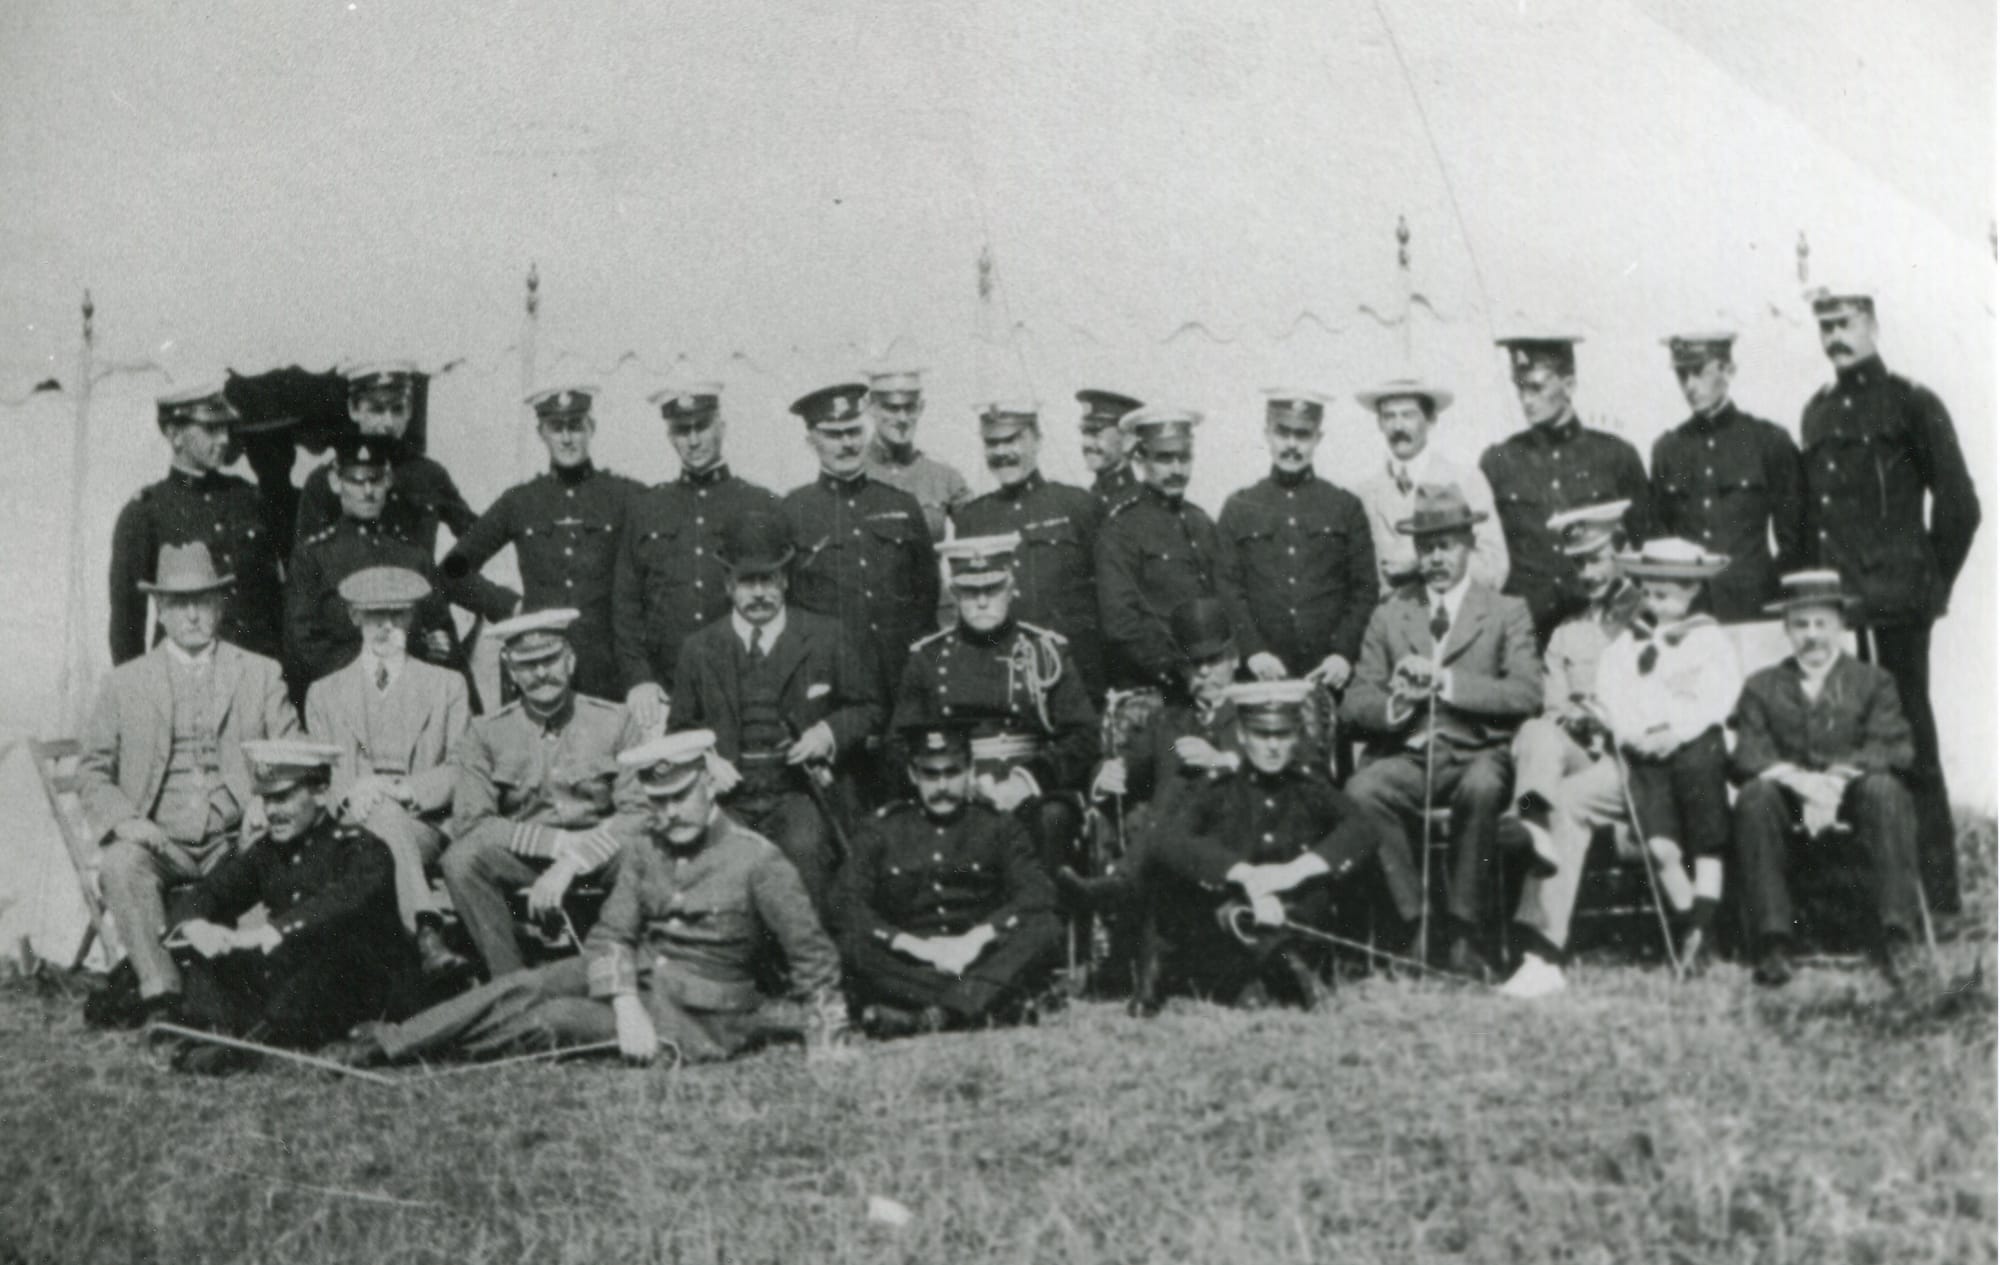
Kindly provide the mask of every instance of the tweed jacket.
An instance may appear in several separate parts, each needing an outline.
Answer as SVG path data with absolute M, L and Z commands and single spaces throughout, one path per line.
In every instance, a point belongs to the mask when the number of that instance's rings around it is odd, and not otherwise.
M 78 779 L 82 811 L 95 837 L 102 839 L 122 821 L 150 815 L 164 784 L 172 749 L 172 686 L 169 675 L 170 644 L 164 641 L 145 654 L 118 666 L 104 683 L 82 735 Z M 220 778 L 240 804 L 248 806 L 253 796 L 249 771 L 241 750 L 242 741 L 296 736 L 300 727 L 275 661 L 220 641 L 213 650 L 211 723 L 215 726 Z
M 339 796 L 380 761 L 408 769 L 404 782 L 415 798 L 411 809 L 420 816 L 435 815 L 450 806 L 455 774 L 452 762 L 470 721 L 468 690 L 461 675 L 407 656 L 386 694 L 377 703 L 379 710 L 409 736 L 400 750 L 370 751 L 366 723 L 368 694 L 376 688 L 368 678 L 368 657 L 364 654 L 310 686 L 306 700 L 306 729 L 314 739 L 339 746 L 342 754 L 333 771 L 332 791 Z
M 1450 689 L 1438 697 L 1436 712 L 1439 739 L 1460 749 L 1505 745 L 1520 722 L 1535 714 L 1543 698 L 1543 669 L 1527 604 L 1473 580 L 1466 590 L 1438 661 L 1451 675 Z M 1431 656 L 1438 650 L 1429 630 L 1429 596 L 1424 586 L 1411 584 L 1376 609 L 1364 636 L 1360 657 L 1340 711 L 1340 718 L 1368 737 L 1376 752 L 1402 750 L 1424 725 L 1424 709 L 1391 701 L 1391 680 L 1397 664 L 1409 655 Z

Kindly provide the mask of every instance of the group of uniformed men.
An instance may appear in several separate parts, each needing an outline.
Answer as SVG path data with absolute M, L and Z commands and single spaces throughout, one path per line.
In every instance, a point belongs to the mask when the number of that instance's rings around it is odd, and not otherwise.
M 1310 935 L 1380 885 L 1391 944 L 1437 922 L 1452 972 L 1492 971 L 1503 857 L 1523 872 L 1509 996 L 1558 991 L 1571 912 L 1593 829 L 1616 824 L 1679 919 L 1679 956 L 1705 956 L 1730 867 L 1758 980 L 1784 982 L 1794 922 L 1787 884 L 1805 839 L 1837 826 L 1874 865 L 1878 943 L 1892 978 L 1909 979 L 1921 906 L 1954 911 L 1957 886 L 1928 689 L 1928 640 L 1978 525 L 1979 505 L 1940 400 L 1883 367 L 1868 295 L 1824 290 L 1811 299 L 1835 378 L 1805 405 L 1799 442 L 1731 401 L 1732 334 L 1665 339 L 1692 414 L 1654 444 L 1650 473 L 1630 443 L 1578 420 L 1576 337 L 1502 339 L 1528 426 L 1466 466 L 1430 442 L 1452 392 L 1408 377 L 1356 393 L 1386 439 L 1386 458 L 1348 466 L 1345 488 L 1314 471 L 1328 398 L 1302 389 L 1266 393 L 1271 474 L 1230 496 L 1216 519 L 1186 499 L 1201 415 L 1103 390 L 1078 391 L 1089 490 L 1043 476 L 1039 406 L 999 400 L 979 415 L 991 493 L 916 448 L 921 372 L 897 367 L 793 402 L 821 470 L 782 498 L 731 470 L 722 388 L 695 382 L 655 394 L 681 474 L 650 488 L 592 464 L 594 388 L 564 383 L 529 396 L 551 467 L 475 514 L 442 466 L 405 442 L 420 374 L 402 362 L 346 369 L 350 424 L 295 493 L 274 426 L 242 424 L 222 385 L 174 394 L 158 404 L 174 465 L 118 517 L 111 573 L 113 671 L 83 737 L 82 804 L 103 845 L 101 888 L 137 978 L 125 1021 L 168 1018 L 363 1061 L 604 1040 L 631 1056 L 722 1057 L 776 1036 L 909 1033 L 1033 1015 L 1091 910 L 1136 938 L 1138 1007 L 1177 987 L 1224 999 L 1316 999 L 1327 968 Z M 492 622 L 511 702 L 481 710 L 451 605 Z M 1794 653 L 1743 681 L 1734 631 L 1778 614 Z M 282 486 L 261 490 L 221 468 L 254 447 Z M 513 545 L 523 592 L 483 579 L 481 567 Z M 191 1045 L 176 1057 L 195 1069 L 234 1065 L 240 1050 Z M 1123 854 L 1089 873 L 1086 816 Z M 1449 842 L 1433 879 L 1429 818 L 1447 807 Z M 488 982 L 420 1009 L 475 973 Z

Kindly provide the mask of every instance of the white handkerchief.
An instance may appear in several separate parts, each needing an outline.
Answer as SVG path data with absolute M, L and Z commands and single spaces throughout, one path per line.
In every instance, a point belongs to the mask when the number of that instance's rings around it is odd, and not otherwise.
M 810 684 L 805 695 L 808 700 L 815 700 L 830 693 L 831 685 L 824 683 Z

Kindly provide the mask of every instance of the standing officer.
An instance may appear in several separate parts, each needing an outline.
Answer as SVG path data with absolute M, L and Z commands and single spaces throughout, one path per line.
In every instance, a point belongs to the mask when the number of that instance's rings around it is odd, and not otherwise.
M 1091 699 L 1101 699 L 1105 685 L 1093 556 L 1103 513 L 1096 497 L 1082 489 L 1048 480 L 1039 470 L 1040 430 L 1038 406 L 1029 402 L 989 404 L 979 420 L 987 465 L 998 483 L 997 489 L 965 504 L 952 514 L 956 534 L 971 537 L 1017 534 L 1023 542 L 1015 560 L 1013 611 L 1018 617 L 1054 631 L 1066 639 Z
M 729 575 L 718 550 L 724 525 L 750 510 L 776 508 L 775 494 L 734 474 L 723 457 L 727 423 L 720 404 L 721 384 L 702 381 L 666 388 L 648 398 L 660 412 L 681 467 L 678 478 L 641 491 L 630 504 L 618 549 L 613 586 L 613 638 L 626 701 L 636 723 L 645 733 L 658 733 L 666 721 L 678 655 L 685 637 L 730 613 Z
M 1170 633 L 1168 617 L 1175 608 L 1196 597 L 1217 595 L 1219 552 L 1216 527 L 1206 512 L 1184 499 L 1193 464 L 1193 429 L 1203 420 L 1199 412 L 1151 407 L 1126 414 L 1120 424 L 1146 476 L 1142 492 L 1114 509 L 1099 536 L 1096 558 L 1102 631 L 1107 644 L 1108 676 L 1114 687 L 1172 688 L 1181 658 Z
M 1396 524 L 1410 517 L 1417 485 L 1458 486 L 1475 512 L 1490 516 L 1475 526 L 1475 547 L 1470 574 L 1497 591 L 1505 585 L 1509 569 L 1507 547 L 1496 516 L 1492 490 L 1478 468 L 1461 464 L 1432 445 L 1432 431 L 1455 397 L 1450 390 L 1414 378 L 1398 378 L 1356 393 L 1356 400 L 1373 414 L 1389 452 L 1383 468 L 1355 488 L 1368 514 L 1383 598 L 1419 575 L 1411 539 L 1397 530 Z
M 1694 414 L 1654 442 L 1651 465 L 1652 526 L 1660 534 L 1689 540 L 1730 559 L 1728 568 L 1708 584 L 1713 616 L 1724 625 L 1765 619 L 1763 608 L 1777 592 L 1778 576 L 1801 565 L 1805 550 L 1803 484 L 1798 450 L 1789 434 L 1774 424 L 1743 412 L 1731 400 L 1734 332 L 1676 335 L 1665 340 L 1680 387 Z
M 969 725 L 977 797 L 1000 812 L 1018 815 L 1031 831 L 1044 866 L 1050 870 L 1067 861 L 1081 816 L 1071 792 L 1081 791 L 1099 755 L 1097 716 L 1062 636 L 1015 619 L 1011 610 L 1014 582 L 1009 566 L 1021 542 L 1017 536 L 954 539 L 938 546 L 947 563 L 957 610 L 956 624 L 912 645 L 894 699 L 890 728 L 899 736 L 913 725 L 949 723 Z M 891 764 L 908 764 L 908 752 L 898 752 Z
M 922 508 L 925 522 L 932 540 L 942 539 L 949 515 L 972 497 L 966 481 L 956 468 L 925 455 L 914 446 L 914 432 L 925 408 L 920 367 L 895 367 L 867 373 L 867 407 L 875 427 L 863 464 L 874 479 L 913 495 Z
M 412 535 L 408 515 L 392 516 L 388 508 L 400 442 L 349 432 L 336 439 L 334 459 L 327 464 L 334 474 L 342 515 L 333 523 L 298 543 L 286 596 L 286 651 L 295 689 L 299 691 L 349 662 L 360 649 L 362 638 L 338 589 L 342 581 L 360 569 L 377 566 L 403 567 L 431 580 L 437 572 L 432 553 Z M 517 605 L 515 595 L 475 574 L 451 583 L 419 606 L 412 652 L 426 661 L 458 670 L 464 665 L 445 597 L 489 620 L 505 619 Z
M 1877 349 L 1878 328 L 1872 296 L 1854 290 L 1822 290 L 1812 297 L 1823 349 L 1835 368 L 1836 381 L 1816 392 L 1803 411 L 1801 430 L 1806 481 L 1808 545 L 1861 601 L 1857 621 L 1864 650 L 1896 679 L 1917 750 L 1912 777 L 1923 882 L 1935 910 L 1951 914 L 1960 907 L 1952 828 L 1929 689 L 1931 624 L 1946 611 L 1952 586 L 1966 560 L 1981 516 L 1979 502 L 1944 403 L 1928 389 L 1886 370 Z M 1932 502 L 1928 522 L 1923 508 L 1927 491 Z
M 917 725 L 901 736 L 916 797 L 883 807 L 860 828 L 843 879 L 841 947 L 850 995 L 861 1006 L 861 1027 L 878 1037 L 937 1030 L 1018 1017 L 1048 985 L 1063 953 L 1050 879 L 1035 859 L 1028 833 L 1016 818 L 973 801 L 973 764 L 965 726 L 937 723 Z
M 444 558 L 441 569 L 447 581 L 475 574 L 507 544 L 515 547 L 523 591 L 516 609 L 575 608 L 581 613 L 570 634 L 577 657 L 577 689 L 616 702 L 625 694 L 613 649 L 612 590 L 617 547 L 631 501 L 643 490 L 639 482 L 595 467 L 589 453 L 596 426 L 592 411 L 597 387 L 567 384 L 538 391 L 525 398 L 537 417 L 537 433 L 550 454 L 550 470 L 504 492 Z
M 1538 640 L 1545 642 L 1569 606 L 1575 602 L 1575 569 L 1547 521 L 1564 510 L 1616 500 L 1628 500 L 1627 525 L 1629 539 L 1646 540 L 1649 491 L 1645 469 L 1634 446 L 1618 436 L 1583 426 L 1574 409 L 1576 335 L 1502 338 L 1528 428 L 1487 449 L 1478 464 L 1493 492 L 1509 555 L 1509 572 L 1504 592 L 1527 602 Z
M 449 528 L 456 539 L 467 532 L 478 519 L 441 463 L 402 443 L 413 415 L 416 386 L 423 376 L 410 361 L 390 361 L 350 365 L 340 370 L 347 381 L 349 418 L 360 435 L 396 441 L 396 489 L 387 517 L 406 524 L 402 529 L 434 560 L 439 523 Z M 321 532 L 340 516 L 340 500 L 333 463 L 328 463 L 306 476 L 297 511 L 296 543 L 301 543 Z
M 807 437 L 822 467 L 818 478 L 786 494 L 780 506 L 799 554 L 792 570 L 792 600 L 801 608 L 837 619 L 853 643 L 875 647 L 885 696 L 900 675 L 910 644 L 933 624 L 940 594 L 936 555 L 923 510 L 914 496 L 874 478 L 863 468 L 867 429 L 860 403 L 868 388 L 848 382 L 819 389 L 797 399 L 789 409 L 806 423 Z
M 219 571 L 236 577 L 222 616 L 221 637 L 240 648 L 276 660 L 283 651 L 283 599 L 277 551 L 266 524 L 258 492 L 248 481 L 222 472 L 235 414 L 219 382 L 173 392 L 157 398 L 157 424 L 174 452 L 168 477 L 145 487 L 121 510 L 114 526 L 109 574 L 110 652 L 114 666 L 144 655 L 151 639 L 147 595 L 141 586 L 152 581 L 159 552 L 164 546 L 203 543 Z
M 1366 511 L 1358 498 L 1315 474 L 1312 457 L 1321 440 L 1325 397 L 1312 391 L 1268 390 L 1265 433 L 1273 471 L 1264 479 L 1229 496 L 1216 525 L 1220 549 L 1219 588 L 1229 606 L 1250 671 L 1261 680 L 1303 678 L 1338 692 L 1346 685 L 1375 601 L 1378 579 Z
M 1076 393 L 1075 399 L 1085 406 L 1079 425 L 1082 455 L 1086 467 L 1094 473 L 1092 491 L 1106 514 L 1137 494 L 1140 485 L 1131 468 L 1120 422 L 1125 415 L 1142 407 L 1142 402 L 1127 395 L 1100 389 L 1084 389 Z

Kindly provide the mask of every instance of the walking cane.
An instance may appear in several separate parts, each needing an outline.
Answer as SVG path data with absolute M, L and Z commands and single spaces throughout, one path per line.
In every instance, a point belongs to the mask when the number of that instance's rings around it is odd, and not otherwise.
M 802 765 L 799 772 L 808 796 L 828 828 L 835 868 L 843 865 L 849 853 L 849 840 L 845 827 L 826 796 L 825 791 L 814 775 L 814 768 Z M 801 737 L 803 732 L 796 722 L 787 716 L 783 723 L 794 743 Z
M 1676 982 L 1685 982 L 1684 969 L 1674 943 L 1655 869 L 1656 860 L 1652 855 L 1630 786 L 1628 773 L 1615 737 L 1610 734 L 1607 726 L 1607 748 L 1613 761 L 1628 818 L 1641 854 L 1648 889 L 1660 928 L 1666 953 Z

